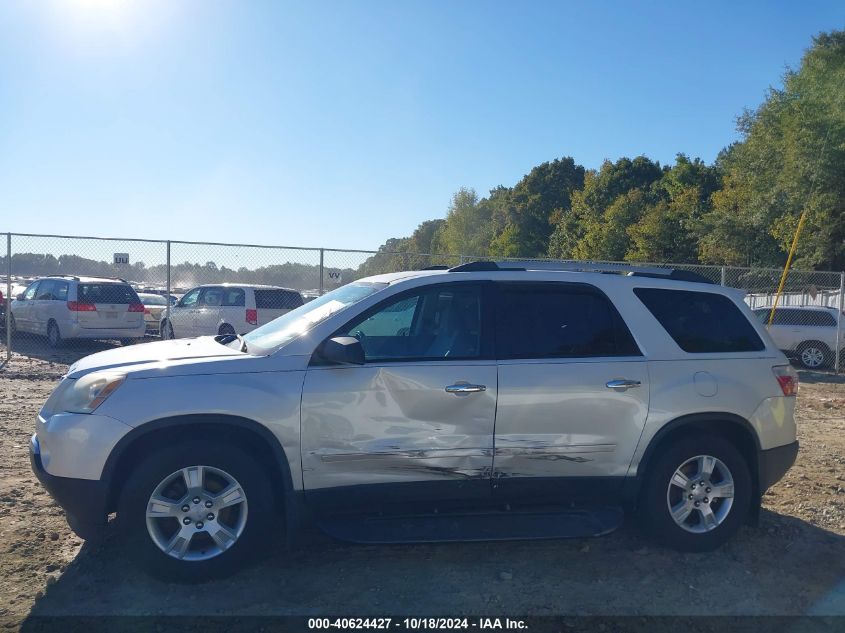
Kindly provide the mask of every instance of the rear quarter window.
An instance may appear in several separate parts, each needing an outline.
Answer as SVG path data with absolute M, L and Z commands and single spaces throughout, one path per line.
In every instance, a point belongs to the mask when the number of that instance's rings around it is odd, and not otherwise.
M 128 284 L 104 283 L 81 283 L 78 288 L 78 300 L 83 303 L 92 304 L 126 304 L 141 303 L 137 294 Z
M 296 291 L 277 289 L 255 289 L 255 300 L 257 309 L 285 309 L 290 310 L 302 306 L 304 302 L 301 295 Z
M 729 298 L 716 293 L 652 288 L 637 288 L 633 291 L 683 351 L 693 353 L 744 352 L 764 350 L 765 345 L 743 313 Z

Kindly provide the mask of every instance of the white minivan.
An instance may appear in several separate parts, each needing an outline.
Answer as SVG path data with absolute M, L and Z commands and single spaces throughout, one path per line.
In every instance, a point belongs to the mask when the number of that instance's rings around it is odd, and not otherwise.
M 34 281 L 11 303 L 11 328 L 13 333 L 24 332 L 46 336 L 51 347 L 58 347 L 67 339 L 118 339 L 127 344 L 143 337 L 145 332 L 144 307 L 136 292 L 126 281 L 110 278 L 68 276 L 43 277 Z
M 168 339 L 224 334 L 245 334 L 302 305 L 305 301 L 297 290 L 265 285 L 230 284 L 226 283 L 200 286 L 188 291 L 170 311 L 170 315 L 163 318 L 160 325 L 161 338 Z

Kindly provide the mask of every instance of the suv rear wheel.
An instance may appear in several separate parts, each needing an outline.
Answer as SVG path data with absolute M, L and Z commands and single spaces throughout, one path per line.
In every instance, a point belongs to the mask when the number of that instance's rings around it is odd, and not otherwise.
M 816 341 L 809 341 L 801 344 L 798 348 L 798 359 L 802 366 L 808 369 L 817 369 L 830 364 L 832 358 L 832 354 L 828 346 L 823 343 Z
M 739 530 L 747 516 L 751 500 L 751 479 L 746 461 L 735 447 L 723 437 L 696 434 L 686 436 L 666 447 L 665 451 L 658 455 L 647 474 L 638 514 L 644 529 L 658 542 L 683 551 L 710 551 L 720 546 Z
M 214 441 L 194 441 L 176 444 L 160 449 L 137 466 L 125 484 L 118 508 L 118 524 L 128 538 L 130 552 L 139 564 L 155 575 L 169 579 L 202 581 L 231 574 L 260 554 L 266 554 L 272 550 L 272 529 L 275 517 L 272 487 L 258 464 L 237 447 Z

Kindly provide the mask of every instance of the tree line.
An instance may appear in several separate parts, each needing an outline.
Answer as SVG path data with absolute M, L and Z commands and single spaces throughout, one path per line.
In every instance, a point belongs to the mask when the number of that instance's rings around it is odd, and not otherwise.
M 670 166 L 643 156 L 606 161 L 597 169 L 586 169 L 569 156 L 537 165 L 513 187 L 498 186 L 482 198 L 472 189 L 462 188 L 453 195 L 445 219 L 426 220 L 408 237 L 390 239 L 361 267 L 366 274 L 396 269 L 404 253 L 443 253 L 493 257 L 540 257 L 778 267 L 784 264 L 800 215 L 807 210 L 806 224 L 797 249 L 795 266 L 810 269 L 845 270 L 845 31 L 834 31 L 814 37 L 798 68 L 786 70 L 779 88 L 771 88 L 759 108 L 743 112 L 736 121 L 741 140 L 723 149 L 711 165 L 681 152 Z

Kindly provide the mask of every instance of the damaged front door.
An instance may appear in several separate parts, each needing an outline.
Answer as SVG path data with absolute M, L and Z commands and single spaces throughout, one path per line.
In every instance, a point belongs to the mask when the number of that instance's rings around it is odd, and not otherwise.
M 480 283 L 447 283 L 395 295 L 340 329 L 335 335 L 357 337 L 364 348 L 366 363 L 360 366 L 313 366 L 308 369 L 303 387 L 301 428 L 304 487 L 309 504 L 320 512 L 426 503 L 439 508 L 444 502 L 489 499 L 497 386 L 497 368 L 486 340 L 487 330 L 482 308 L 484 289 Z

